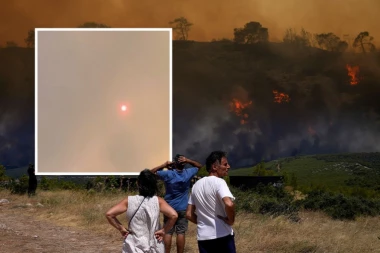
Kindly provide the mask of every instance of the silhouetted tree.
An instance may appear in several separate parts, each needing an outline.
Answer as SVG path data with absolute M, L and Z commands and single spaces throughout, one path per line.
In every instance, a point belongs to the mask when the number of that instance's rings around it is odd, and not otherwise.
M 290 28 L 286 30 L 283 38 L 283 42 L 285 43 L 294 45 L 298 47 L 308 47 L 312 46 L 313 42 L 313 38 L 312 34 L 308 32 L 304 29 L 302 27 L 300 34 L 298 34 L 296 30 L 291 28 Z
M 6 43 L 6 47 L 9 48 L 14 47 L 18 47 L 17 43 L 13 41 L 7 41 Z
M 28 35 L 26 39 L 25 37 L 25 43 L 28 45 L 26 46 L 30 48 L 34 47 L 35 43 L 35 33 L 34 29 L 30 29 L 28 32 Z
M 353 47 L 356 48 L 360 47 L 359 48 L 361 49 L 362 53 L 366 53 L 367 51 L 367 50 L 371 52 L 375 51 L 375 46 L 372 42 L 374 38 L 368 34 L 370 33 L 366 31 L 365 31 L 358 34 L 353 43 Z
M 246 24 L 245 24 L 243 28 L 235 28 L 234 31 L 234 42 L 241 44 L 252 44 L 260 42 L 267 42 L 269 38 L 268 29 L 264 27 L 258 22 L 250 22 Z
M 193 24 L 189 22 L 186 18 L 182 17 L 178 18 L 177 18 L 172 21 L 171 21 L 168 23 L 172 26 L 173 30 L 176 34 L 176 39 L 179 40 L 188 40 L 188 34 L 191 28 L 192 25 L 193 27 Z
M 338 52 L 343 52 L 348 48 L 348 44 L 347 42 L 340 39 L 339 37 L 332 33 L 322 33 L 316 35 L 316 39 L 318 43 L 318 44 L 321 48 L 329 51 Z
M 91 22 L 86 22 L 78 26 L 78 28 L 111 28 L 111 27 L 101 23 Z

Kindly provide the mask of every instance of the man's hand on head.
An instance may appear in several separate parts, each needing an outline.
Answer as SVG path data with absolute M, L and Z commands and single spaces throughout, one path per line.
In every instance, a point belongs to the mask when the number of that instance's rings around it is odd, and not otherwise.
M 200 163 L 185 157 L 186 156 L 180 156 L 178 159 L 178 163 L 183 164 L 181 165 L 190 164 L 190 165 L 195 167 L 199 169 L 203 166 Z
M 171 161 L 167 161 L 165 164 L 165 167 L 168 169 L 172 169 L 172 168 L 174 164 L 175 163 Z
M 178 162 L 181 163 L 188 163 L 188 159 L 186 157 L 182 156 L 181 155 L 178 159 Z

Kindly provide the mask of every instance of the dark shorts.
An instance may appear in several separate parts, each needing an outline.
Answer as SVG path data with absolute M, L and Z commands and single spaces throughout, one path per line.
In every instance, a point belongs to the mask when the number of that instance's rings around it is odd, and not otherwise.
M 188 221 L 186 218 L 186 211 L 177 211 L 178 217 L 174 226 L 173 227 L 167 234 L 173 235 L 174 232 L 176 232 L 176 234 L 185 234 L 188 228 Z M 166 223 L 168 219 L 166 218 L 168 217 L 164 216 L 164 223 Z
M 235 244 L 234 235 L 229 235 L 227 236 L 215 239 L 209 240 L 198 241 L 198 245 L 199 251 L 201 253 L 212 253 L 216 252 L 221 253 L 236 253 L 236 249 Z

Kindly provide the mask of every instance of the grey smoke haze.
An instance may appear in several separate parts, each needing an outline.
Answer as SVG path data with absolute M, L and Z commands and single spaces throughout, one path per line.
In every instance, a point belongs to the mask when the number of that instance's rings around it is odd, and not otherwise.
M 233 73 L 226 73 L 225 81 L 216 77 L 207 88 L 200 85 L 196 91 L 181 88 L 181 93 L 194 95 L 194 100 L 185 98 L 177 99 L 176 86 L 174 86 L 174 143 L 173 150 L 178 153 L 184 153 L 196 159 L 203 161 L 211 151 L 221 149 L 229 152 L 229 159 L 233 167 L 252 165 L 261 161 L 302 154 L 340 153 L 347 152 L 380 152 L 380 103 L 378 99 L 380 92 L 380 85 L 378 77 L 379 62 L 370 57 L 360 60 L 360 57 L 354 58 L 361 68 L 362 81 L 356 86 L 350 86 L 345 65 L 348 60 L 343 57 L 335 57 L 331 60 L 327 57 L 322 69 L 315 68 L 315 72 L 308 75 L 298 74 L 304 66 L 296 64 L 297 70 L 285 66 L 277 70 L 272 67 L 265 67 L 260 58 L 256 58 L 259 69 L 252 69 L 252 76 L 242 84 L 234 84 L 227 77 Z M 247 124 L 240 124 L 240 117 L 230 111 L 228 104 L 234 98 L 243 102 L 252 101 L 252 105 L 248 106 L 243 112 L 249 115 Z M 291 101 L 287 103 L 279 104 L 273 102 L 272 89 L 277 89 L 290 95 Z M 317 59 L 310 58 L 310 64 Z

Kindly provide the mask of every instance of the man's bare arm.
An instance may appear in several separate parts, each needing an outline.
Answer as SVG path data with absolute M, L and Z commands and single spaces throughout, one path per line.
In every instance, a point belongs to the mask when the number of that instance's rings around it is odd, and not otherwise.
M 195 224 L 197 224 L 197 214 L 196 216 L 195 211 L 196 207 L 194 205 L 188 204 L 188 206 L 186 212 L 186 218 L 190 221 Z
M 185 157 L 180 157 L 179 160 L 179 162 L 184 162 L 189 164 L 199 169 L 202 167 L 202 166 L 203 165 L 198 162 Z
M 197 168 L 198 168 L 198 171 L 202 166 L 203 165 L 198 162 L 190 159 L 189 160 L 188 158 L 188 163 Z
M 162 169 L 169 167 L 172 163 L 173 162 L 168 161 L 164 163 L 163 164 L 151 169 L 151 172 L 155 174 L 156 174 L 156 172 Z
M 225 221 L 228 225 L 232 226 L 234 224 L 235 218 L 235 207 L 233 202 L 230 197 L 225 197 L 222 199 L 225 205 L 225 209 L 227 216 L 228 217 L 223 217 L 219 216 L 217 217 Z

